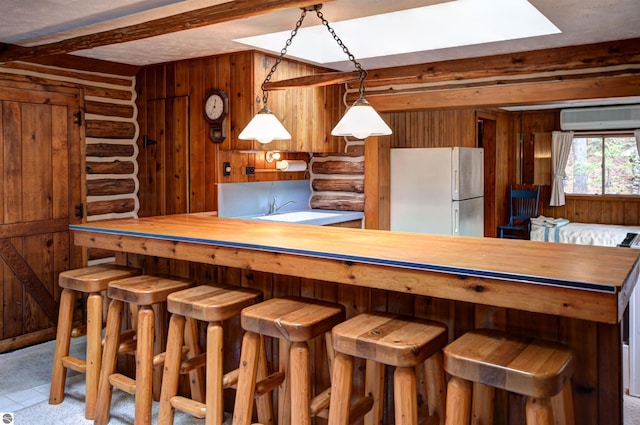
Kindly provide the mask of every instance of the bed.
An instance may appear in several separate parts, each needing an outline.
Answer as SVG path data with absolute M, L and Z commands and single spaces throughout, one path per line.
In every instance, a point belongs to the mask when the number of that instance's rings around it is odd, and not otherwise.
M 530 240 L 586 245 L 609 246 L 616 246 L 624 240 L 628 233 L 640 233 L 640 226 L 630 226 L 603 224 L 580 223 L 570 222 L 566 219 L 540 216 L 531 220 Z

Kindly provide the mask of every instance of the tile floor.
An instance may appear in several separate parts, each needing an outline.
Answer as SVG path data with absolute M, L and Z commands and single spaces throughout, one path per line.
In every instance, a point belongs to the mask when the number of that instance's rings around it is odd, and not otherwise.
M 6 353 L 0 354 L 0 412 L 15 412 L 26 407 L 32 406 L 43 401 L 48 400 L 49 396 L 51 367 L 55 348 L 55 340 Z M 72 339 L 70 354 L 84 358 L 85 338 Z M 83 380 L 85 376 L 73 371 L 67 371 L 67 381 Z M 16 371 L 16 364 L 29 365 L 29 367 L 20 367 L 20 371 Z

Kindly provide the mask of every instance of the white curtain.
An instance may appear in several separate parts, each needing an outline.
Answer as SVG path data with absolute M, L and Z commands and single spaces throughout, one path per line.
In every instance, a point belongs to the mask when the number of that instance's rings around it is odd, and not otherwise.
M 636 142 L 638 150 L 639 155 L 640 153 L 640 129 L 636 129 L 638 130 L 634 130 L 634 135 Z
M 550 206 L 560 206 L 565 205 L 565 197 L 563 183 L 563 176 L 572 143 L 574 132 L 564 132 L 554 131 L 552 134 L 552 176 L 553 174 Z

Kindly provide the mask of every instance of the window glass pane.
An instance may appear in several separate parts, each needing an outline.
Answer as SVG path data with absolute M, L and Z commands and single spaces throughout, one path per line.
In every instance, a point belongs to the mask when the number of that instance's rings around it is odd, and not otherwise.
M 604 142 L 605 160 L 605 169 L 604 188 L 605 194 L 638 194 L 638 182 L 640 175 L 638 154 L 636 142 L 634 137 L 606 137 Z
M 565 171 L 565 177 L 564 181 L 565 193 L 578 194 L 602 194 L 602 143 L 603 141 L 601 137 L 574 137 L 569 157 Z

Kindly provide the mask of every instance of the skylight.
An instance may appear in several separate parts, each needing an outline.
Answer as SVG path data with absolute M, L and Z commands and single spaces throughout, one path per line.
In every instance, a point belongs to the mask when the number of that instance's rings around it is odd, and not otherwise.
M 560 33 L 559 29 L 526 0 L 457 0 L 439 4 L 332 23 L 330 15 L 325 17 L 338 35 L 356 58 L 360 59 L 510 40 Z M 332 39 L 324 26 L 319 25 L 302 27 L 287 52 L 287 56 L 321 64 L 345 61 L 345 54 Z M 290 35 L 291 30 L 237 39 L 235 41 L 268 51 L 279 52 Z M 318 22 L 317 17 L 309 15 L 304 23 Z

